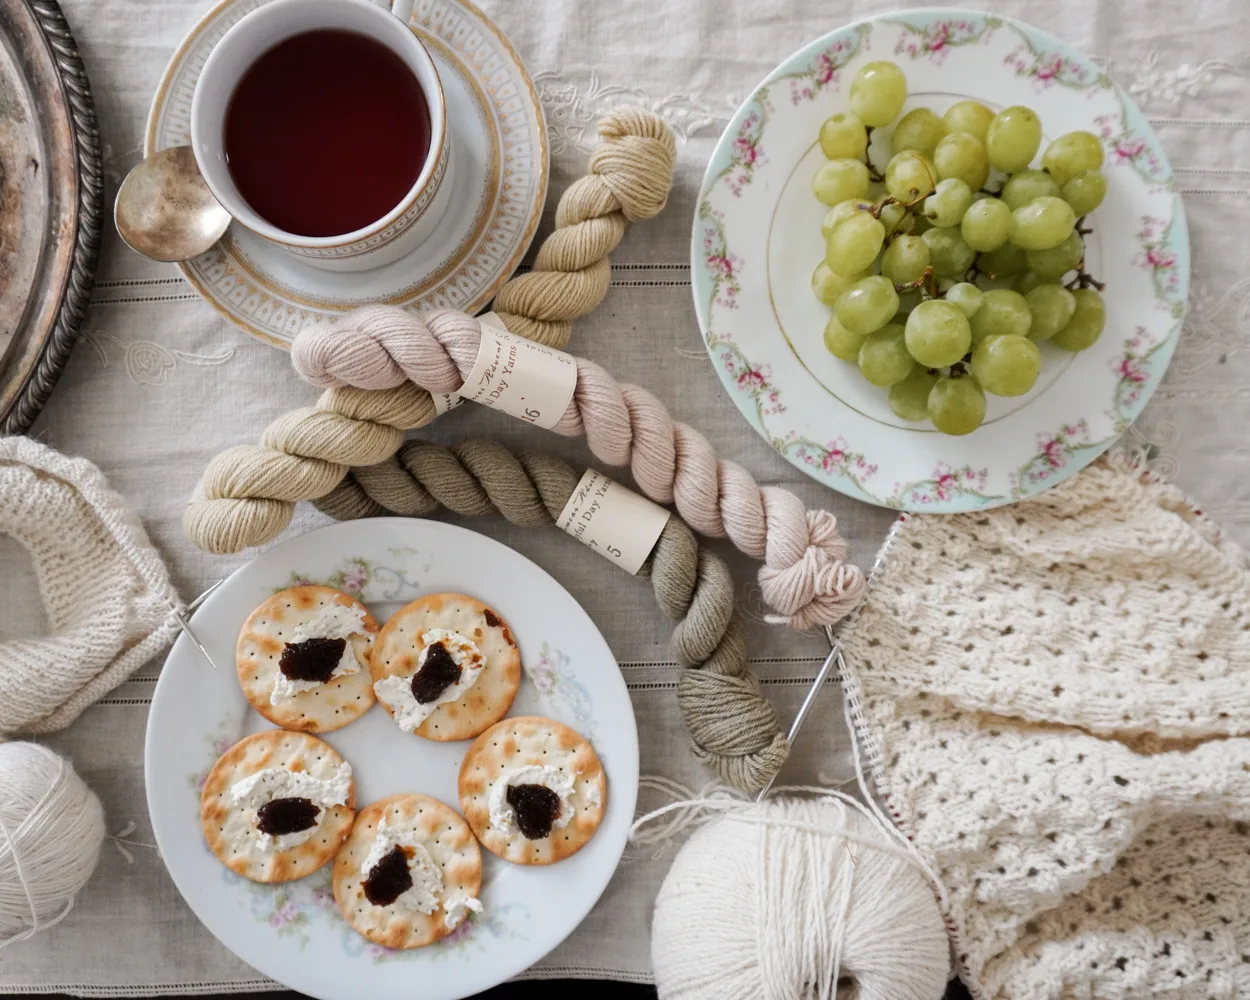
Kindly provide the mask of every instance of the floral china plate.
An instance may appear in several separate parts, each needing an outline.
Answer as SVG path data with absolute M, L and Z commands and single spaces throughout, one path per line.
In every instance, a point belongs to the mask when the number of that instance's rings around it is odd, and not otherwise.
M 589 616 L 551 576 L 513 550 L 472 531 L 434 521 L 380 517 L 335 525 L 279 543 L 234 573 L 208 597 L 191 622 L 218 669 L 214 670 L 184 636 L 175 644 L 160 674 L 149 716 L 145 748 L 146 796 L 160 853 L 180 892 L 206 927 L 242 960 L 291 989 L 325 1000 L 410 1000 L 451 1000 L 480 992 L 523 971 L 557 945 L 578 925 L 603 892 L 622 854 L 635 807 L 639 772 L 637 735 L 631 702 L 614 657 Z M 541 869 L 508 864 L 483 849 L 483 913 L 472 917 L 438 945 L 396 952 L 368 943 L 341 920 L 330 885 L 330 865 L 300 881 L 272 886 L 253 883 L 222 867 L 204 842 L 199 820 L 200 788 L 217 757 L 241 737 L 271 727 L 245 702 L 234 669 L 234 645 L 249 612 L 276 590 L 300 583 L 324 583 L 360 597 L 380 622 L 416 596 L 441 591 L 465 591 L 489 604 L 510 624 L 521 651 L 525 678 L 510 715 L 542 715 L 567 724 L 593 742 L 608 777 L 607 807 L 601 826 L 585 848 L 569 859 Z M 359 806 L 402 791 L 430 794 L 457 809 L 457 772 L 468 743 L 435 743 L 401 732 L 379 704 L 364 717 L 324 737 L 354 768 Z
M 453 193 L 448 208 L 430 237 L 412 252 L 394 263 L 363 272 L 337 273 L 308 266 L 235 223 L 213 249 L 177 266 L 196 291 L 232 323 L 277 346 L 286 347 L 305 326 L 326 321 L 368 303 L 383 302 L 416 311 L 453 307 L 473 314 L 487 303 L 520 262 L 536 231 L 546 197 L 549 163 L 547 133 L 542 108 L 531 77 L 507 38 L 471 0 L 416 0 L 410 23 L 436 65 L 445 95 L 455 164 Z M 191 30 L 169 62 L 152 103 L 145 135 L 144 155 L 190 142 L 190 99 L 209 52 L 231 26 L 268 0 L 221 0 Z
M 694 301 L 707 350 L 729 394 L 755 429 L 796 467 L 845 494 L 880 505 L 913 511 L 956 512 L 991 507 L 1029 497 L 1071 476 L 1107 448 L 1135 420 L 1162 377 L 1179 336 L 1188 288 L 1189 246 L 1183 207 L 1161 144 L 1138 109 L 1096 64 L 1053 37 L 1011 19 L 979 12 L 936 8 L 882 15 L 851 24 L 808 45 L 771 72 L 735 114 L 711 158 L 702 186 L 691 242 Z M 892 59 L 907 75 L 909 95 L 904 111 L 923 104 L 941 112 L 958 99 L 973 98 L 997 109 L 1022 103 L 1039 112 L 1046 141 L 1078 128 L 1099 134 L 1105 149 L 1106 200 L 1090 218 L 1095 232 L 1087 238 L 1087 269 L 1106 283 L 1107 327 L 1095 346 L 1075 356 L 1043 343 L 1043 372 L 1031 393 L 1011 399 L 991 397 L 984 426 L 960 439 L 894 416 L 884 394 L 824 348 L 821 335 L 830 311 L 811 293 L 810 276 L 824 249 L 818 226 L 825 210 L 810 191 L 810 179 L 823 158 L 816 140 L 822 120 L 847 107 L 849 83 L 863 63 Z

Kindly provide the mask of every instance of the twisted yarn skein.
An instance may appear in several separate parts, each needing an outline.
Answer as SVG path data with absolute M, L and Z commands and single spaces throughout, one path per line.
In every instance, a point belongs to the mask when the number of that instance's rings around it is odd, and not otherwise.
M 728 536 L 742 551 L 765 562 L 759 577 L 765 601 L 778 613 L 769 619 L 801 628 L 834 624 L 852 610 L 862 593 L 865 581 L 858 568 L 845 562 L 846 549 L 829 511 L 808 511 L 794 494 L 776 487 L 760 487 L 743 467 L 716 457 L 710 443 L 696 429 L 672 419 L 661 402 L 641 387 L 618 383 L 602 367 L 578 357 L 576 387 L 568 407 L 552 430 L 568 436 L 585 435 L 592 453 L 612 466 L 628 465 L 643 492 L 660 503 L 672 502 L 694 530 L 709 537 Z M 479 320 L 454 310 L 437 310 L 416 318 L 394 307 L 372 306 L 350 313 L 331 327 L 303 331 L 292 344 L 292 362 L 302 376 L 315 385 L 380 390 L 396 389 L 409 382 L 434 392 L 457 391 L 473 368 L 482 334 Z
M 683 669 L 678 684 L 678 702 L 691 736 L 695 755 L 724 781 L 748 792 L 762 787 L 781 769 L 790 748 L 776 715 L 749 669 L 746 644 L 728 569 L 720 558 L 701 548 L 688 526 L 675 516 L 670 518 L 639 574 L 650 578 L 659 608 L 676 624 L 671 645 Z M 428 516 L 441 507 L 466 516 L 501 514 L 510 522 L 524 527 L 552 526 L 580 481 L 578 471 L 554 456 L 532 452 L 513 453 L 496 442 L 469 440 L 449 449 L 418 441 L 407 442 L 395 457 L 371 467 L 358 469 L 316 505 L 338 520 L 394 513 L 417 517 Z
M 657 896 L 652 933 L 652 959 L 660 1000 L 792 1000 L 796 998 L 874 1000 L 940 1000 L 946 989 L 950 951 L 941 913 L 924 873 L 869 817 L 838 799 L 774 798 L 727 813 L 696 832 L 680 850 Z
M 288 525 L 296 502 L 325 496 L 343 479 L 351 465 L 371 465 L 393 455 L 403 441 L 403 431 L 422 427 L 437 416 L 429 393 L 403 386 L 387 394 L 327 393 L 314 406 L 280 416 L 266 430 L 260 446 L 239 446 L 216 457 L 202 478 L 183 520 L 187 533 L 200 548 L 217 553 L 234 552 L 272 540 Z M 496 294 L 495 309 L 514 333 L 563 349 L 571 334 L 571 321 L 594 310 L 604 298 L 611 277 L 608 256 L 619 243 L 628 222 L 649 218 L 663 209 L 672 181 L 676 147 L 670 130 L 660 117 L 634 107 L 608 113 L 599 124 L 600 144 L 592 154 L 588 174 L 568 187 L 558 206 L 555 229 L 540 248 L 531 274 L 513 276 Z
M 105 834 L 103 810 L 99 800 L 65 760 L 45 747 L 27 742 L 0 743 L 0 949 L 31 936 L 63 919 L 72 907 L 76 895 L 94 871 Z

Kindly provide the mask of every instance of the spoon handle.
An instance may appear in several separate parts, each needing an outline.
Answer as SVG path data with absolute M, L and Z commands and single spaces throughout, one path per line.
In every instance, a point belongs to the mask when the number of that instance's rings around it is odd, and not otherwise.
M 414 6 L 414 0 L 393 0 L 391 7 L 392 13 L 405 24 L 409 24 Z

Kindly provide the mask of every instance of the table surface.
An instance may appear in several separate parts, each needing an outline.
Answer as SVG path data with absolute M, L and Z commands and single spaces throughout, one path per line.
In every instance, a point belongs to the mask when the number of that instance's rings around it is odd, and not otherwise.
M 536 78 L 548 120 L 556 194 L 583 171 L 598 115 L 621 103 L 644 104 L 665 116 L 678 136 L 679 166 L 671 204 L 660 218 L 632 228 L 613 260 L 613 287 L 600 309 L 579 323 L 571 348 L 651 391 L 764 483 L 785 484 L 809 503 L 835 512 L 854 559 L 867 566 L 893 515 L 842 497 L 806 479 L 745 427 L 705 357 L 691 304 L 688 235 L 702 169 L 728 116 L 765 73 L 800 45 L 849 19 L 900 4 L 847 0 L 546 0 L 540 17 L 515 0 L 480 0 L 516 45 Z M 1143 106 L 1167 146 L 1187 206 L 1194 246 L 1194 289 L 1184 334 L 1170 372 L 1132 434 L 1152 449 L 1154 467 L 1177 480 L 1241 541 L 1250 536 L 1250 455 L 1243 432 L 1250 409 L 1250 275 L 1242 271 L 1250 213 L 1249 60 L 1242 51 L 1250 10 L 1238 0 L 1203 0 L 1184 12 L 1164 0 L 1002 0 L 997 9 L 1029 20 L 1095 56 Z M 85 331 L 34 436 L 59 449 L 93 459 L 144 519 L 183 596 L 191 597 L 247 559 L 209 556 L 194 549 L 180 530 L 182 507 L 209 458 L 225 447 L 255 440 L 272 417 L 314 398 L 280 352 L 231 328 L 186 285 L 173 267 L 141 260 L 108 233 Z M 69 756 L 106 804 L 110 835 L 98 870 L 69 918 L 54 930 L 6 951 L 0 964 L 0 992 L 66 992 L 107 996 L 248 991 L 273 985 L 218 945 L 181 900 L 155 851 L 143 794 L 142 743 L 159 658 L 95 706 L 50 745 Z M 708 777 L 692 760 L 675 702 L 676 675 L 664 625 L 645 582 L 630 583 L 569 537 L 481 519 L 470 526 L 514 547 L 557 576 L 595 619 L 621 663 L 643 735 L 642 771 L 698 788 Z M 125 172 L 139 160 L 147 104 L 169 54 L 209 4 L 206 0 L 62 0 L 93 83 L 103 140 L 109 202 Z M 601 901 L 579 930 L 531 971 L 533 975 L 649 981 L 649 909 L 676 845 L 629 851 Z M 785 719 L 792 716 L 823 656 L 823 639 L 763 626 L 751 562 L 717 543 L 736 575 L 742 605 L 752 616 L 751 653 L 766 692 Z M 782 779 L 788 783 L 839 783 L 849 775 L 848 744 L 837 690 L 829 685 Z M 427 437 L 445 444 L 475 435 L 551 450 L 580 465 L 588 460 L 584 446 L 468 406 L 433 426 Z M 31 635 L 43 625 L 26 556 L 10 539 L 0 538 L 0 634 Z M 304 531 L 326 520 L 305 508 L 290 530 Z M 643 808 L 660 801 L 644 780 Z M 550 229 L 554 197 L 541 232 Z

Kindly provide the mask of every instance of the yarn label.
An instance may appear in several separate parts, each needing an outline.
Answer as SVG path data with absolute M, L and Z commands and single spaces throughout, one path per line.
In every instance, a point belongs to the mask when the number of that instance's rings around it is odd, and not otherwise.
M 572 399 L 577 377 L 576 361 L 572 356 L 509 333 L 494 312 L 477 317 L 481 324 L 481 340 L 475 364 L 458 393 L 465 399 L 506 413 L 545 429 L 550 429 L 558 422 Z
M 452 409 L 456 408 L 463 404 L 464 398 L 456 393 L 443 393 L 433 392 L 431 396 L 435 408 L 436 416 L 440 416 Z
M 637 574 L 654 547 L 670 516 L 669 511 L 593 470 L 587 469 L 557 520 L 558 526 L 630 573 Z

